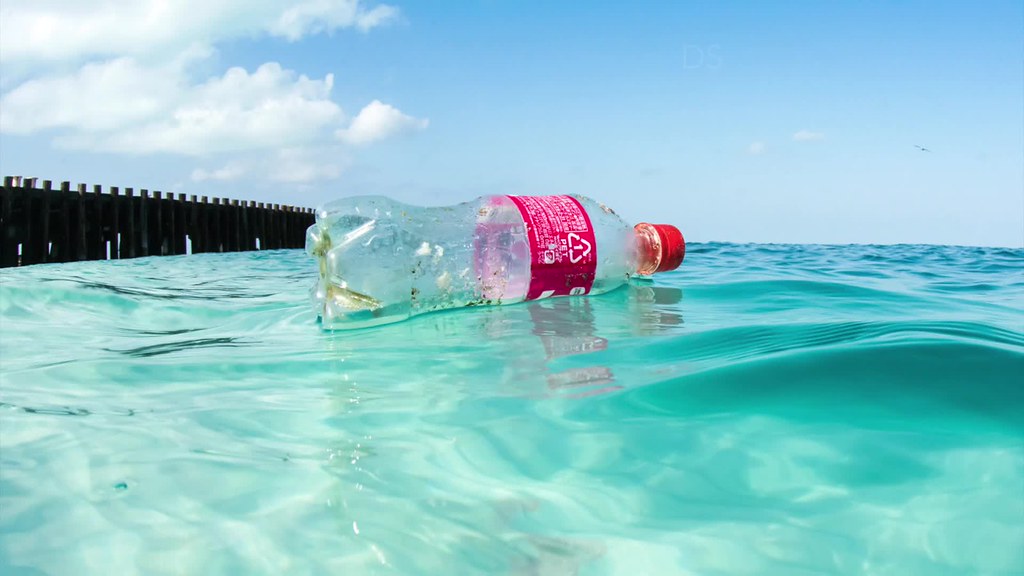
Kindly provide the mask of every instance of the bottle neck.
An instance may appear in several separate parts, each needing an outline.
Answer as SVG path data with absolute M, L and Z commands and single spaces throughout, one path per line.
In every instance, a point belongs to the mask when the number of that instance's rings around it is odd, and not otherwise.
M 679 229 L 674 226 L 662 224 L 639 223 L 634 228 L 636 236 L 637 258 L 637 274 L 646 275 L 674 270 L 679 267 L 685 256 L 685 241 Z
M 646 223 L 636 224 L 634 230 L 635 234 L 636 252 L 637 257 L 636 262 L 637 273 L 641 275 L 650 275 L 655 273 L 660 266 L 663 252 L 661 238 L 654 226 Z

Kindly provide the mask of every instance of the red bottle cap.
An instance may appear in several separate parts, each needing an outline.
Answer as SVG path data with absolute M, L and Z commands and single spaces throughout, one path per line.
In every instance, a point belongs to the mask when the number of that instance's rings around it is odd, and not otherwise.
M 680 266 L 685 256 L 685 241 L 680 230 L 673 225 L 641 223 L 636 225 L 637 231 L 652 236 L 656 236 L 649 233 L 652 229 L 656 234 L 657 240 L 650 248 L 656 252 L 652 255 L 657 264 L 653 272 L 661 272 L 673 270 Z M 651 273 L 644 270 L 643 273 Z
M 662 257 L 661 262 L 657 270 L 659 272 L 673 270 L 679 267 L 683 261 L 685 256 L 685 240 L 680 230 L 674 226 L 662 224 L 655 224 L 654 226 L 658 233 L 662 241 Z

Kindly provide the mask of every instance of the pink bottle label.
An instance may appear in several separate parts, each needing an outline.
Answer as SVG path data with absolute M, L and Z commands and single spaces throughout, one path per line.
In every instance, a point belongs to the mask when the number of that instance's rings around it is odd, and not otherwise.
M 594 281 L 597 262 L 597 248 L 594 230 L 588 215 L 579 201 L 570 196 L 508 196 L 518 208 L 526 225 L 531 257 L 531 278 L 526 299 L 532 300 L 554 296 L 589 294 Z

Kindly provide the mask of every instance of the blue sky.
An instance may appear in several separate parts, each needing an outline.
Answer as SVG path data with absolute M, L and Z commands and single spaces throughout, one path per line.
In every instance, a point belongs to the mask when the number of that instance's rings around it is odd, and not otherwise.
M 675 223 L 691 241 L 842 243 L 917 243 L 1024 246 L 1024 8 L 1020 1 L 952 2 L 594 2 L 585 4 L 497 1 L 367 3 L 350 0 L 178 0 L 108 0 L 101 9 L 73 0 L 3 0 L 0 11 L 0 172 L 15 175 L 313 206 L 349 194 L 385 194 L 414 204 L 451 204 L 486 194 L 583 194 L 602 200 L 630 219 Z

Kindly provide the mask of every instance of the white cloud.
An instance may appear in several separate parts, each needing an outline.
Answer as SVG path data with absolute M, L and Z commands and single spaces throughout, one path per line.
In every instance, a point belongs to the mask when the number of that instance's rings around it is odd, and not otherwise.
M 825 139 L 825 134 L 817 132 L 813 132 L 808 130 L 801 130 L 793 134 L 792 139 L 796 141 L 817 141 Z
M 278 152 L 273 162 L 265 165 L 269 168 L 265 178 L 273 181 L 293 183 L 305 183 L 322 180 L 329 180 L 337 178 L 348 166 L 350 161 L 338 147 L 313 147 L 284 149 Z
M 428 125 L 426 119 L 416 119 L 376 99 L 350 120 L 332 97 L 334 75 L 312 78 L 268 61 L 254 70 L 236 67 L 209 75 L 216 63 L 214 45 L 237 38 L 279 37 L 290 41 L 347 28 L 365 32 L 399 19 L 399 9 L 384 4 L 369 6 L 359 0 L 106 0 L 102 5 L 76 0 L 1 0 L 0 5 L 0 57 L 5 73 L 0 83 L 0 134 L 43 134 L 57 146 L 68 149 L 130 154 L 176 154 L 199 158 L 191 179 L 196 182 L 259 178 L 271 181 L 301 183 L 338 177 L 350 161 L 337 138 L 348 144 L 364 144 Z
M 0 99 L 0 131 L 12 133 L 30 133 L 49 128 L 71 129 L 56 138 L 56 143 L 67 148 L 139 154 L 164 152 L 200 156 L 207 154 L 295 145 L 326 137 L 344 120 L 341 108 L 330 99 L 334 76 L 328 74 L 321 80 L 310 79 L 273 63 L 264 64 L 251 74 L 241 68 L 230 68 L 224 75 L 190 87 L 181 67 L 145 68 L 128 57 L 101 64 L 89 64 L 73 75 L 28 81 Z
M 353 144 L 360 145 L 365 144 L 403 133 L 425 129 L 430 121 L 426 119 L 418 119 L 403 113 L 392 106 L 375 100 L 363 108 L 348 128 L 337 130 L 336 135 L 340 140 Z
M 387 24 L 397 20 L 400 13 L 398 9 L 392 6 L 384 5 L 380 5 L 367 12 L 360 14 L 356 20 L 356 26 L 361 30 L 365 32 L 373 28 Z
M 191 177 L 193 181 L 201 182 L 209 180 L 220 181 L 230 181 L 239 179 L 249 171 L 247 167 L 241 163 L 237 162 L 232 162 L 219 169 L 211 170 L 195 169 Z
M 251 178 L 265 181 L 301 184 L 338 178 L 349 165 L 350 161 L 344 150 L 337 145 L 329 146 L 311 146 L 288 148 L 245 155 L 243 159 L 234 160 L 219 168 L 213 169 L 196 168 L 192 173 L 192 180 L 196 182 L 211 181 L 231 181 L 243 178 Z
M 762 142 L 752 142 L 748 148 L 748 153 L 751 155 L 762 155 L 765 151 L 765 144 Z
M 411 130 L 426 128 L 428 120 L 410 117 L 396 108 L 374 99 L 346 127 L 344 111 L 330 98 L 335 78 L 329 73 L 322 79 L 312 79 L 268 62 L 251 73 L 237 66 L 200 84 L 188 85 L 185 63 L 193 61 L 195 56 L 150 69 L 127 57 L 99 64 L 88 64 L 74 74 L 30 80 L 0 98 L 0 133 L 28 134 L 51 129 L 61 130 L 54 141 L 63 148 L 134 154 L 169 153 L 194 156 L 302 146 L 317 142 L 328 143 L 332 132 L 349 144 L 366 144 Z M 200 172 L 201 179 L 212 179 L 211 172 Z
M 167 117 L 93 140 L 88 147 L 128 153 L 167 152 L 190 155 L 237 151 L 299 144 L 317 139 L 325 130 L 343 119 L 342 109 L 329 98 L 334 76 L 328 73 L 323 80 L 313 80 L 282 68 L 276 63 L 266 63 L 251 74 L 240 68 L 231 68 L 223 76 L 186 90 Z
M 398 9 L 384 4 L 367 11 L 356 2 L 348 0 L 311 0 L 289 7 L 269 27 L 270 33 L 295 41 L 306 35 L 332 31 L 337 28 L 356 27 L 364 32 L 395 20 L 399 15 Z
M 87 64 L 73 74 L 42 77 L 25 82 L 3 95 L 0 101 L 0 131 L 5 133 L 26 134 L 53 128 L 67 128 L 83 131 L 112 130 L 159 115 L 172 106 L 185 88 L 184 68 L 190 61 L 202 57 L 205 53 L 189 52 L 165 64 L 148 67 L 127 56 L 105 62 Z
M 359 0 L 308 0 L 298 3 L 274 0 L 106 0 L 100 4 L 78 0 L 4 0 L 0 5 L 0 59 L 3 63 L 26 61 L 78 61 L 98 57 L 176 54 L 186 47 L 197 43 L 207 45 L 238 38 L 271 35 L 294 41 L 307 35 L 325 33 L 352 27 L 365 31 L 394 21 L 400 12 L 389 4 L 367 9 Z

